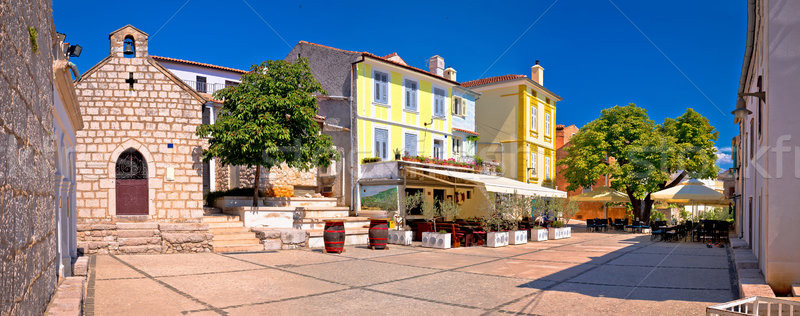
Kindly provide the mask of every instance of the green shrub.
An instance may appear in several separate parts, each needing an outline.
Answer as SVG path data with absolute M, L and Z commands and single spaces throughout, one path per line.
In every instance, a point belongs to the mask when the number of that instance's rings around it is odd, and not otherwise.
M 653 210 L 651 213 L 650 217 L 650 221 L 662 221 L 666 220 L 666 215 L 663 213 L 657 210 Z
M 377 157 L 369 157 L 362 159 L 362 163 L 364 164 L 380 162 L 381 160 L 381 158 Z
M 552 227 L 557 228 L 561 228 L 565 226 L 564 222 L 563 222 L 559 220 L 560 221 L 555 221 L 552 223 Z

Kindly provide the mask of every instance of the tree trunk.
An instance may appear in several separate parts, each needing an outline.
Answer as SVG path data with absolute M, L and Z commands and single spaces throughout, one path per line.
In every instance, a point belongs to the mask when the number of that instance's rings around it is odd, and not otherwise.
M 258 200 L 260 173 L 260 165 L 256 165 L 256 170 L 254 182 L 253 205 L 253 207 L 257 207 L 258 205 Z
M 645 197 L 644 202 L 644 208 L 642 211 L 642 217 L 644 221 L 649 222 L 650 214 L 651 216 L 652 207 L 655 201 L 650 198 L 650 194 L 649 194 Z

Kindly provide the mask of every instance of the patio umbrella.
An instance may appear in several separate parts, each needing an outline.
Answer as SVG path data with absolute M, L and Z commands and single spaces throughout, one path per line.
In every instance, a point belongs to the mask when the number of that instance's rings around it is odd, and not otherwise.
M 574 201 L 587 202 L 630 202 L 629 198 L 626 194 L 608 187 L 603 186 L 601 187 L 593 188 L 592 191 L 587 192 L 574 196 L 569 198 Z
M 691 179 L 673 187 L 652 193 L 650 197 L 655 200 L 663 201 L 669 203 L 691 204 L 694 206 L 698 204 L 705 205 L 727 205 L 728 201 L 724 194 L 712 188 L 705 185 L 702 181 L 695 179 Z
M 568 198 L 574 201 L 585 202 L 629 202 L 630 200 L 628 196 L 624 193 L 618 191 L 606 186 L 594 188 L 593 187 L 592 191 L 587 192 Z M 604 217 L 607 218 L 608 216 L 607 210 L 607 206 L 604 204 Z

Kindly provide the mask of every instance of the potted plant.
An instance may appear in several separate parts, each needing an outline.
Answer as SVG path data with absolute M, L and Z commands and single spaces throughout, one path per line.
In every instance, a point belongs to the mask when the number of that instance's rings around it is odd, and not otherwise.
M 487 247 L 502 247 L 508 245 L 509 235 L 507 231 L 502 231 L 504 224 L 504 217 L 500 207 L 498 207 L 494 193 L 490 194 L 484 188 L 480 189 L 486 198 L 487 203 L 486 210 L 486 214 L 481 219 L 483 228 L 487 231 L 486 244 Z
M 519 230 L 519 220 L 530 217 L 531 199 L 528 197 L 516 194 L 515 194 L 504 197 L 506 213 L 505 216 L 506 222 L 506 226 L 509 230 L 509 244 L 513 245 L 524 244 L 528 242 L 528 230 Z
M 552 226 L 548 230 L 548 239 L 552 239 L 554 240 L 567 238 L 571 237 L 571 228 L 566 226 L 565 222 L 558 220 L 553 222 Z
M 436 217 L 440 215 L 440 211 L 433 202 L 424 198 L 421 204 L 422 210 L 422 215 L 426 221 L 433 223 L 433 231 L 429 232 L 422 232 L 422 246 L 425 247 L 446 249 L 451 247 L 451 233 L 439 232 L 436 229 Z
M 402 156 L 402 152 L 400 148 L 395 148 L 393 151 L 395 160 L 401 160 Z
M 389 243 L 404 245 L 412 245 L 413 232 L 406 229 L 405 217 L 408 213 L 408 210 L 412 209 L 420 205 L 424 197 L 421 191 L 413 195 L 405 195 L 401 205 L 405 208 L 400 213 L 393 216 L 395 224 L 395 229 L 389 231 Z
M 548 229 L 545 228 L 537 225 L 536 225 L 532 227 L 530 232 L 532 241 L 544 241 L 548 240 Z

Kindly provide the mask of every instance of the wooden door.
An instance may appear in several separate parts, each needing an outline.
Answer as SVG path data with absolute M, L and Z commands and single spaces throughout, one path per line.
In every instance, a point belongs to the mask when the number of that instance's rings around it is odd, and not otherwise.
M 149 192 L 147 174 L 147 165 L 142 155 L 134 149 L 128 149 L 121 154 L 116 163 L 116 215 L 149 215 Z

